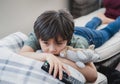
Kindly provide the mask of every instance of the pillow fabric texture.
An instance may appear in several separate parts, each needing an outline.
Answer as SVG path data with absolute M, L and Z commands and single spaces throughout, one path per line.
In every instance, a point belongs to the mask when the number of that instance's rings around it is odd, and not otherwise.
M 1 39 L 0 40 L 0 45 L 1 47 L 5 47 L 14 52 L 18 52 L 24 44 L 24 41 L 28 38 L 27 35 L 23 34 L 25 33 L 20 32 L 16 32 L 16 33 L 11 34 Z

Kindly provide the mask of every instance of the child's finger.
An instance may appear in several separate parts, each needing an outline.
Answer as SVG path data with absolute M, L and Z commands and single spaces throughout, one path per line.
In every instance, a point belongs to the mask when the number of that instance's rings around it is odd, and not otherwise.
M 70 76 L 70 72 L 67 67 L 63 65 L 63 68 L 68 75 Z
M 50 66 L 49 70 L 49 74 L 51 74 L 53 70 L 54 66 L 53 62 L 49 62 Z
M 55 79 L 56 77 L 59 69 L 58 68 L 58 64 L 56 64 L 58 63 L 54 64 L 54 74 L 53 75 Z
M 62 71 L 63 72 L 62 66 L 60 64 L 59 66 L 59 79 L 62 80 L 63 75 Z

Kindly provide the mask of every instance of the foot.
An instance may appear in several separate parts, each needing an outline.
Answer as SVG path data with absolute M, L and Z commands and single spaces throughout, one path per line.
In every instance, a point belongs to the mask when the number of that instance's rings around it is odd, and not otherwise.
M 106 17 L 103 13 L 101 13 L 96 16 L 102 20 L 102 24 L 107 24 L 114 21 L 114 19 Z

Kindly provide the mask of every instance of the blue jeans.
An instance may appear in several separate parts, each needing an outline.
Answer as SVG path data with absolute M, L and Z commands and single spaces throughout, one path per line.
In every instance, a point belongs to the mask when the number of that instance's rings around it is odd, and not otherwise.
M 110 23 L 104 28 L 100 30 L 96 30 L 96 28 L 100 25 L 101 25 L 102 22 L 101 21 L 99 18 L 95 17 L 84 26 L 86 27 L 75 27 L 74 32 L 74 34 L 82 36 L 87 39 L 87 40 L 89 44 L 89 45 L 94 44 L 96 49 L 98 47 L 100 46 L 112 37 L 115 33 L 119 31 L 120 27 L 120 15 L 115 21 Z

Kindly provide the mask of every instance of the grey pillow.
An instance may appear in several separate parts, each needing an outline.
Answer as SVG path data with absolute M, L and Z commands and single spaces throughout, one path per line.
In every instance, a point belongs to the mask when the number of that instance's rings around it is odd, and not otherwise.
M 80 5 L 91 4 L 98 2 L 100 1 L 98 0 L 73 0 L 74 2 Z
M 75 18 L 88 14 L 91 12 L 92 12 L 98 9 L 99 8 L 100 8 L 101 3 L 100 5 L 101 0 L 73 0 L 72 4 L 71 5 L 71 13 L 73 16 Z

